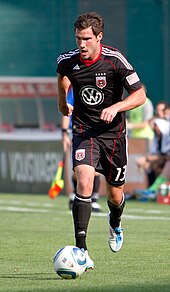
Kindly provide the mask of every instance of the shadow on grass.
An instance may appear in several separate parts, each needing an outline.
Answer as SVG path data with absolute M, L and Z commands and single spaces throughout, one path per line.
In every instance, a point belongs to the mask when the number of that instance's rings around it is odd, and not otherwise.
M 42 273 L 26 274 L 21 273 L 23 274 L 16 273 L 18 274 L 0 275 L 0 278 L 5 279 L 22 279 L 35 280 L 39 280 L 43 281 L 42 280 L 46 281 L 49 280 L 49 281 L 54 280 L 54 281 L 59 280 L 63 280 L 60 278 L 56 278 L 55 274 L 53 273 L 50 274 L 54 276 L 53 277 L 51 276 L 50 278 L 49 273 Z
M 91 287 L 86 288 L 84 287 L 79 287 L 81 286 L 79 281 L 63 279 L 59 277 L 56 277 L 56 275 L 52 273 L 41 273 L 25 274 L 21 273 L 23 274 L 11 274 L 7 275 L 3 274 L 0 275 L 0 279 L 25 279 L 33 281 L 37 280 L 40 281 L 52 281 L 58 283 L 56 287 L 52 287 L 44 288 L 39 288 L 37 287 L 35 291 L 33 287 L 25 290 L 28 292 L 61 292 L 64 290 L 68 292 L 105 292 L 103 291 L 110 292 L 154 292 L 169 292 L 170 290 L 170 283 L 157 285 L 149 285 L 149 283 L 144 284 L 146 285 L 137 284 L 136 286 L 132 285 L 123 285 L 123 281 L 122 279 L 122 283 L 118 284 L 116 283 L 111 287 L 108 279 L 108 288 L 107 285 L 101 287 L 99 282 L 99 287 L 93 287 L 93 283 Z M 60 282 L 63 283 L 72 282 L 72 285 L 63 287 L 60 286 Z M 24 292 L 24 290 L 17 290 L 17 292 Z

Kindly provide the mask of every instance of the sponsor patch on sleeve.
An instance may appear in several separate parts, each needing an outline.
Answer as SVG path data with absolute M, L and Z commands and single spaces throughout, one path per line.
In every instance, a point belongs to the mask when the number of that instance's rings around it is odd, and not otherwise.
M 139 78 L 136 72 L 134 73 L 133 73 L 130 75 L 126 77 L 126 79 L 129 85 L 131 85 L 139 81 Z

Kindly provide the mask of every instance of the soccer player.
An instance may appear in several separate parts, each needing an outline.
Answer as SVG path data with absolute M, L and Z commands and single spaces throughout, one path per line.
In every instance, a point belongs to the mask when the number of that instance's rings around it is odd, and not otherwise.
M 60 55 L 57 60 L 58 64 L 57 70 L 58 74 L 59 106 L 61 113 L 65 116 L 70 116 L 72 113 L 73 131 L 73 166 L 77 179 L 77 191 L 73 205 L 73 216 L 76 242 L 76 246 L 85 250 L 87 261 L 87 269 L 94 269 L 94 263 L 88 254 L 86 241 L 87 229 L 91 214 L 91 196 L 95 171 L 102 173 L 105 177 L 108 197 L 107 202 L 110 211 L 108 217 L 110 233 L 109 242 L 110 249 L 115 253 L 121 249 L 123 241 L 123 233 L 121 223 L 121 218 L 125 203 L 123 189 L 127 164 L 127 147 L 125 117 L 125 111 L 132 109 L 143 104 L 146 100 L 146 96 L 139 78 L 132 66 L 123 55 L 120 51 L 114 48 L 101 44 L 104 28 L 104 22 L 102 17 L 94 12 L 81 14 L 75 22 L 74 27 L 76 42 L 78 48 L 71 50 Z M 74 93 L 74 107 L 66 103 L 66 97 L 71 82 Z M 125 88 L 129 95 L 123 100 L 123 89 Z

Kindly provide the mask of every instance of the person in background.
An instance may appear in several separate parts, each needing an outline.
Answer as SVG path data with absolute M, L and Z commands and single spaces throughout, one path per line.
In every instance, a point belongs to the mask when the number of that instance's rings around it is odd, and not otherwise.
M 127 162 L 127 151 L 126 128 L 125 111 L 130 110 L 143 104 L 146 100 L 146 96 L 139 78 L 134 69 L 121 52 L 114 48 L 101 44 L 104 30 L 104 22 L 102 17 L 94 12 L 81 14 L 77 19 L 74 25 L 74 31 L 76 40 L 77 48 L 62 54 L 57 58 L 58 87 L 59 95 L 58 105 L 60 111 L 64 116 L 68 116 L 72 115 L 73 127 L 73 168 L 76 174 L 77 180 L 77 191 L 75 195 L 72 211 L 74 224 L 76 246 L 85 250 L 87 264 L 85 269 L 94 269 L 94 263 L 89 255 L 87 245 L 87 230 L 91 215 L 91 198 L 95 171 L 103 174 L 106 180 L 107 196 L 107 201 L 109 210 L 108 219 L 110 235 L 108 242 L 110 248 L 112 252 L 117 252 L 121 249 L 123 242 L 123 229 L 121 225 L 121 219 L 125 204 L 124 190 Z M 73 86 L 74 98 L 74 107 L 67 103 L 67 95 L 70 84 Z M 123 100 L 123 89 L 125 88 L 129 95 Z
M 165 115 L 164 111 L 167 104 L 165 104 L 167 103 L 163 101 L 159 101 L 156 105 L 155 110 L 155 118 L 161 118 L 159 119 L 163 118 L 164 120 Z
M 146 174 L 148 188 L 154 182 L 156 178 L 160 173 L 164 164 L 164 157 L 161 155 L 166 153 L 165 149 L 161 149 L 162 132 L 164 131 L 164 125 L 168 123 L 165 120 L 165 115 L 164 111 L 166 106 L 166 103 L 161 101 L 162 102 L 158 102 L 155 108 L 155 116 L 150 120 L 150 124 L 153 130 L 154 134 L 154 135 L 153 139 L 151 143 L 147 154 L 138 158 L 136 162 L 139 169 L 145 172 Z M 165 126 L 165 131 L 167 132 L 166 128 Z
M 71 139 L 72 125 L 72 117 L 62 116 L 61 121 L 62 140 L 65 159 L 64 168 L 64 172 L 65 190 L 69 197 L 69 209 L 72 210 L 72 207 L 74 199 L 76 193 L 77 181 L 76 177 L 75 172 L 72 172 L 71 167 L 71 161 L 70 163 L 71 157 L 71 149 L 72 143 Z M 99 196 L 100 178 L 99 173 L 96 173 L 94 178 L 94 182 L 92 196 L 92 212 L 101 212 L 101 207 L 99 203 L 98 204 Z M 74 99 L 72 86 L 71 85 L 67 96 L 67 103 L 72 104 L 70 105 L 74 106 Z M 71 177 L 70 175 L 71 172 Z
M 136 108 L 135 108 L 128 112 L 127 126 L 128 132 L 128 137 L 133 138 L 144 138 L 149 139 L 150 143 L 153 140 L 154 134 L 153 130 L 150 124 L 150 122 L 153 118 L 154 114 L 154 107 L 152 101 L 147 96 L 146 101 L 143 105 L 142 105 Z M 146 88 L 143 84 L 142 86 L 146 94 Z
M 147 169 L 152 169 L 155 175 L 155 178 L 152 184 L 149 185 L 148 189 L 144 190 L 136 190 L 135 193 L 138 196 L 149 196 L 154 199 L 156 198 L 158 190 L 160 185 L 169 181 L 170 181 L 170 105 L 165 105 L 163 112 L 163 116 L 161 112 L 161 118 L 159 117 L 158 119 L 158 117 L 154 119 L 154 125 L 155 135 L 157 139 L 155 143 L 157 142 L 157 148 L 155 145 L 155 151 L 157 152 L 145 158 L 145 161 L 143 161 L 143 166 L 140 160 L 139 159 L 140 164 L 139 167 L 141 167 L 141 165 Z
M 146 139 L 147 147 L 149 150 L 151 146 L 152 145 L 154 136 L 154 132 L 151 125 L 151 120 L 153 119 L 154 113 L 154 107 L 152 102 L 150 98 L 148 96 L 145 103 L 137 108 L 132 109 L 132 110 L 127 113 L 127 120 L 128 138 Z M 149 183 L 153 182 L 153 173 L 150 171 L 146 172 L 145 171 L 146 177 L 146 179 Z M 136 163 L 139 168 L 140 163 L 142 164 L 145 159 L 146 154 L 142 157 L 138 158 L 137 159 Z M 147 94 L 146 86 L 143 84 L 142 86 L 146 94 Z M 129 195 L 131 196 L 129 197 L 133 197 L 133 193 Z M 127 193 L 126 196 L 127 198 Z

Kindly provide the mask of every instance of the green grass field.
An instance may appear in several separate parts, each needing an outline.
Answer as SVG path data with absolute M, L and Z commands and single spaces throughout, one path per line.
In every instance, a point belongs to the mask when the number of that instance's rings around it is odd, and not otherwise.
M 52 258 L 56 251 L 61 247 L 65 245 L 74 245 L 74 237 L 71 213 L 68 209 L 68 198 L 62 195 L 51 201 L 47 195 L 30 195 L 0 194 L 0 291 L 5 292 L 34 292 L 38 291 L 45 292 L 65 291 L 90 292 L 95 291 L 120 292 L 125 291 L 134 292 L 143 291 L 159 292 L 170 291 L 170 205 L 161 205 L 154 202 L 145 202 L 127 201 L 123 218 L 124 238 L 124 245 L 120 252 L 115 254 L 111 252 L 107 244 L 108 236 L 107 210 L 106 199 L 103 197 L 99 199 L 104 213 L 92 215 L 89 227 L 88 241 L 89 252 L 95 264 L 94 271 L 87 272 L 75 280 L 65 280 L 56 275 L 53 268 Z

